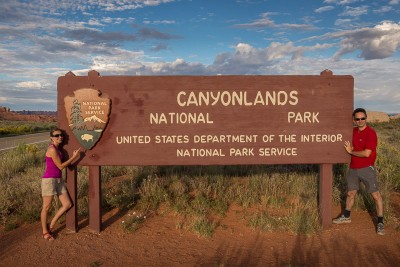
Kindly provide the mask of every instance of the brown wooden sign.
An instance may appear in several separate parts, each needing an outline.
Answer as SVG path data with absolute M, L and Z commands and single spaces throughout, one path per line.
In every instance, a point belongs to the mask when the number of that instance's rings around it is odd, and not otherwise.
M 349 157 L 343 147 L 344 141 L 351 140 L 352 128 L 353 94 L 354 78 L 349 75 L 334 75 L 252 76 L 102 76 L 92 70 L 88 76 L 76 76 L 70 73 L 58 79 L 58 124 L 70 134 L 69 142 L 65 147 L 68 151 L 82 145 L 87 150 L 79 165 L 203 165 L 344 163 L 349 161 Z

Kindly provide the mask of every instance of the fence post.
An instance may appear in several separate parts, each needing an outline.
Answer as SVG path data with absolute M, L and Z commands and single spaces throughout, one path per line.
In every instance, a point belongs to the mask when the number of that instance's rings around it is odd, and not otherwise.
M 97 233 L 101 233 L 101 224 L 102 226 L 101 217 L 101 166 L 89 166 L 89 228 L 93 231 Z
M 73 232 L 77 232 L 78 225 L 77 220 L 77 167 L 75 166 L 71 166 L 67 168 L 66 169 L 66 177 L 67 187 L 70 198 L 72 202 L 72 206 L 66 213 L 66 227 L 69 231 Z
M 323 228 L 326 229 L 330 227 L 332 223 L 332 195 L 333 185 L 332 187 L 333 181 L 333 164 L 320 164 L 319 177 L 320 178 L 319 185 L 319 208 L 320 220 Z

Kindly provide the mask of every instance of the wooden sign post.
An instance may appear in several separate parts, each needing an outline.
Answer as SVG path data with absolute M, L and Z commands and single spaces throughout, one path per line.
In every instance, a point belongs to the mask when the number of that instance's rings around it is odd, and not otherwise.
M 331 224 L 332 164 L 349 162 L 350 158 L 343 148 L 344 140 L 351 140 L 354 78 L 346 74 L 338 76 L 327 70 L 318 75 L 261 76 L 101 76 L 95 71 L 90 71 L 87 76 L 76 76 L 70 72 L 58 79 L 58 120 L 60 128 L 65 130 L 70 139 L 64 147 L 69 153 L 78 146 L 85 148 L 85 155 L 79 162 L 79 166 L 89 166 L 90 226 L 95 231 L 101 231 L 101 212 L 100 165 L 227 165 L 256 164 L 320 164 L 320 211 L 322 226 L 327 227 Z M 67 175 L 70 194 L 76 196 L 76 171 L 69 170 Z M 67 214 L 67 227 L 76 232 L 76 206 Z

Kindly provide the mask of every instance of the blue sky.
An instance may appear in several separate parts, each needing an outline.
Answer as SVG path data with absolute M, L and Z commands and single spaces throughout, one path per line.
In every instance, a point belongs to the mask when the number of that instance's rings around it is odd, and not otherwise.
M 57 78 L 71 71 L 77 75 L 85 75 L 93 69 L 103 75 L 318 75 L 326 68 L 338 75 L 353 75 L 355 79 L 355 106 L 390 113 L 400 113 L 400 0 L 337 0 L 305 1 L 293 0 L 284 1 L 266 0 L 134 0 L 2 0 L 0 6 L 0 105 L 16 110 L 56 110 Z

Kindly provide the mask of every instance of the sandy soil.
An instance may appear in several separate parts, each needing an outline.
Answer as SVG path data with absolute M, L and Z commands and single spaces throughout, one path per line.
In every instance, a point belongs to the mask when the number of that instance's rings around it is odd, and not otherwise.
M 183 229 L 177 229 L 178 218 L 172 214 L 158 214 L 147 219 L 140 229 L 133 233 L 125 233 L 120 226 L 126 215 L 115 210 L 103 216 L 103 231 L 99 234 L 90 231 L 87 218 L 80 222 L 78 233 L 69 233 L 63 224 L 57 225 L 55 241 L 47 241 L 42 238 L 39 223 L 29 224 L 8 232 L 0 231 L 0 266 L 196 266 L 400 266 L 400 231 L 396 230 L 397 222 L 386 226 L 386 235 L 378 236 L 375 232 L 375 223 L 368 212 L 352 211 L 352 224 L 334 225 L 318 234 L 309 236 L 277 232 L 262 232 L 253 230 L 246 226 L 241 209 L 232 206 L 226 217 L 221 220 L 220 225 L 212 238 L 198 237 L 193 233 Z M 400 193 L 392 197 L 396 202 L 393 207 L 400 213 Z M 339 208 L 335 207 L 333 211 L 336 216 L 339 212 Z

